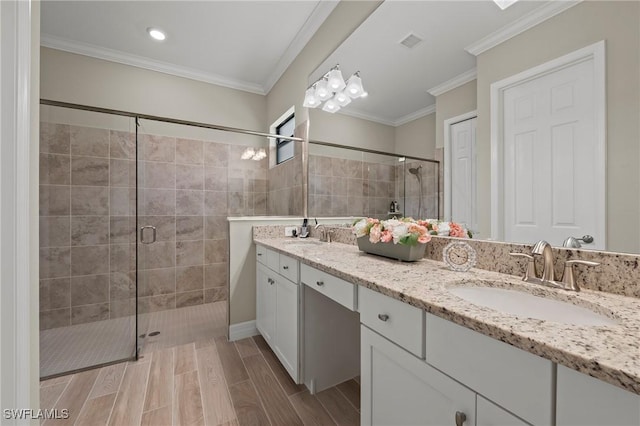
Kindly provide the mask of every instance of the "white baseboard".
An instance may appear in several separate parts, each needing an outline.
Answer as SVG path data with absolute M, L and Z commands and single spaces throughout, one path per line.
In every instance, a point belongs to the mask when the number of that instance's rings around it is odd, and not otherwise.
M 230 325 L 229 330 L 229 341 L 234 341 L 254 336 L 259 335 L 259 332 L 256 327 L 256 320 L 235 324 Z

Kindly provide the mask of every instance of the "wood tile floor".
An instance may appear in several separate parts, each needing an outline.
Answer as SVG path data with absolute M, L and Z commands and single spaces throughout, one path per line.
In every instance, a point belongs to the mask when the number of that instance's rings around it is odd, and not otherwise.
M 314 395 L 310 394 L 306 388 L 293 382 L 261 336 L 229 343 L 222 335 L 213 338 L 170 348 L 162 348 L 144 354 L 140 361 L 117 364 L 41 382 L 41 409 L 69 409 L 69 418 L 64 420 L 45 420 L 44 425 L 147 425 L 151 426 L 174 425 L 360 425 L 360 401 L 359 378 L 353 379 Z

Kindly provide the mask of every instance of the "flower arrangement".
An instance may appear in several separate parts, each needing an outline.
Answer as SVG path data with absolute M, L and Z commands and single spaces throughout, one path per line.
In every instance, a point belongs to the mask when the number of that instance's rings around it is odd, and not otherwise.
M 356 221 L 351 229 L 357 238 L 369 236 L 369 241 L 374 244 L 380 242 L 414 246 L 419 243 L 426 243 L 430 241 L 432 235 L 449 236 L 453 237 L 468 238 L 472 238 L 472 233 L 460 224 L 454 222 L 440 221 L 436 219 L 416 220 L 412 218 L 406 218 L 383 220 L 371 218 L 364 218 Z

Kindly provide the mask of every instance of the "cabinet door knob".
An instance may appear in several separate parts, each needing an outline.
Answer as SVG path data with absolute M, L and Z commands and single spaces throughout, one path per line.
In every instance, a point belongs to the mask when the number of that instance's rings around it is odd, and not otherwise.
M 388 321 L 389 317 L 389 315 L 385 314 L 378 314 L 378 318 L 382 321 L 384 322 Z
M 256 255 L 261 256 L 262 256 L 262 253 L 259 253 Z
M 316 284 L 318 286 L 323 286 L 324 284 L 324 282 L 322 281 L 317 281 Z
M 290 268 L 286 265 L 282 267 L 284 268 L 283 269 L 287 270 Z
M 268 277 L 268 281 L 271 285 L 274 284 L 275 281 L 273 279 L 269 278 Z
M 458 411 L 455 414 L 455 422 L 456 426 L 463 426 L 464 422 L 466 421 L 466 417 L 465 413 Z

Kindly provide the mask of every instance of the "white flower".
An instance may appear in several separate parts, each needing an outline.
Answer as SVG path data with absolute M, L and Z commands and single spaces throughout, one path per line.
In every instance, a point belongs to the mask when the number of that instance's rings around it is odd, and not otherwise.
M 438 235 L 443 236 L 449 236 L 450 232 L 450 227 L 449 222 L 443 221 L 445 222 L 440 222 L 438 225 Z
M 368 225 L 367 221 L 364 217 L 363 219 L 359 221 L 353 226 L 353 230 L 357 238 L 363 237 L 363 236 L 367 235 L 367 225 Z
M 398 221 L 398 225 L 393 227 L 392 231 L 393 239 L 394 244 L 398 244 L 398 243 L 400 239 L 408 234 L 408 229 L 407 225 L 403 223 Z

